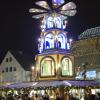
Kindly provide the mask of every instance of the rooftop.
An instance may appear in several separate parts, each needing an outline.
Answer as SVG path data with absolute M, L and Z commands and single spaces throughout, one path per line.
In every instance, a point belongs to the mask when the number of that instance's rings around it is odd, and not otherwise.
M 100 26 L 98 27 L 97 27 L 85 30 L 84 32 L 79 35 L 79 39 L 84 39 L 94 37 L 100 35 Z

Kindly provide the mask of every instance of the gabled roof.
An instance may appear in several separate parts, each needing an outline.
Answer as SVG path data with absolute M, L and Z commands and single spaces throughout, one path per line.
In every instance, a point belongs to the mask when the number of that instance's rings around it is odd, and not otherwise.
M 31 58 L 33 57 L 31 57 L 28 55 L 27 55 L 20 51 L 16 51 L 10 50 L 9 52 L 11 53 L 20 64 L 23 68 L 24 70 L 29 71 L 31 70 L 31 66 L 34 65 L 34 59 Z

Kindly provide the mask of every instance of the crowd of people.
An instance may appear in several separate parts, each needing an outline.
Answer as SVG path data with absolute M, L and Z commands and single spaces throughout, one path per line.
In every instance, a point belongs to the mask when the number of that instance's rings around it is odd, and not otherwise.
M 73 95 L 71 95 L 67 94 L 63 96 L 65 97 L 61 98 L 61 97 L 57 92 L 55 96 L 51 95 L 46 92 L 45 93 L 44 95 L 36 94 L 32 94 L 31 98 L 28 93 L 25 93 L 21 94 L 21 93 L 17 95 L 15 95 L 12 93 L 10 93 L 6 95 L 0 96 L 0 100 L 100 100 L 100 93 L 86 95 L 85 93 L 85 95 L 80 97 L 80 98 L 76 95 L 71 94 Z
M 10 93 L 6 95 L 0 96 L 0 100 L 61 100 L 60 96 L 56 95 L 56 98 L 52 96 L 48 95 L 48 93 L 46 91 L 44 95 L 36 94 L 34 94 L 30 97 L 28 93 L 21 94 L 21 92 L 19 95 L 15 95 L 12 93 Z

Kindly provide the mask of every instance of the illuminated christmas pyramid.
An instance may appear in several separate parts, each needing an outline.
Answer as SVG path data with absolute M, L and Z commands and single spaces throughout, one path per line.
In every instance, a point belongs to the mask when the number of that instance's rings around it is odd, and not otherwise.
M 49 6 L 47 2 L 45 1 L 39 1 L 35 3 L 39 8 L 32 8 L 28 11 L 31 13 L 33 13 L 33 16 L 31 17 L 38 19 L 38 18 L 42 18 L 42 20 L 41 31 L 42 31 L 40 36 L 39 41 L 38 47 L 39 53 L 40 54 L 36 55 L 36 80 L 58 80 L 69 79 L 73 79 L 74 71 L 74 59 L 73 55 L 69 53 L 71 44 L 71 39 L 70 41 L 67 37 L 68 32 L 64 31 L 65 27 L 66 29 L 67 20 L 68 16 L 74 16 L 76 13 L 76 6 L 73 2 L 69 2 L 67 3 L 63 1 L 65 0 L 52 0 L 52 5 Z M 42 9 L 39 9 L 40 8 Z

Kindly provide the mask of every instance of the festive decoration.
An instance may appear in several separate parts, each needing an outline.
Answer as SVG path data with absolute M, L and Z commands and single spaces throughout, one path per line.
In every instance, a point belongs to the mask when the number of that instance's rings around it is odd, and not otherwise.
M 67 32 L 62 31 L 66 28 L 66 26 L 68 21 L 67 18 L 69 16 L 74 16 L 76 13 L 76 6 L 73 2 L 69 2 L 67 3 L 63 1 L 65 0 L 52 0 L 52 6 L 48 6 L 50 5 L 45 1 L 38 1 L 35 3 L 36 7 L 37 8 L 33 8 L 29 9 L 29 12 L 33 14 L 32 18 L 37 18 L 35 19 L 42 18 L 42 23 L 41 28 L 42 32 L 40 37 L 39 40 L 38 49 L 40 53 L 42 53 L 47 50 L 55 49 L 59 49 L 68 50 L 70 49 L 71 43 L 70 38 L 68 41 L 67 36 Z M 58 32 L 57 33 L 55 29 L 58 29 Z M 47 30 L 50 30 L 49 32 L 46 33 Z M 54 31 L 51 31 L 52 30 L 50 29 L 54 29 Z M 59 30 L 62 30 L 61 33 Z

